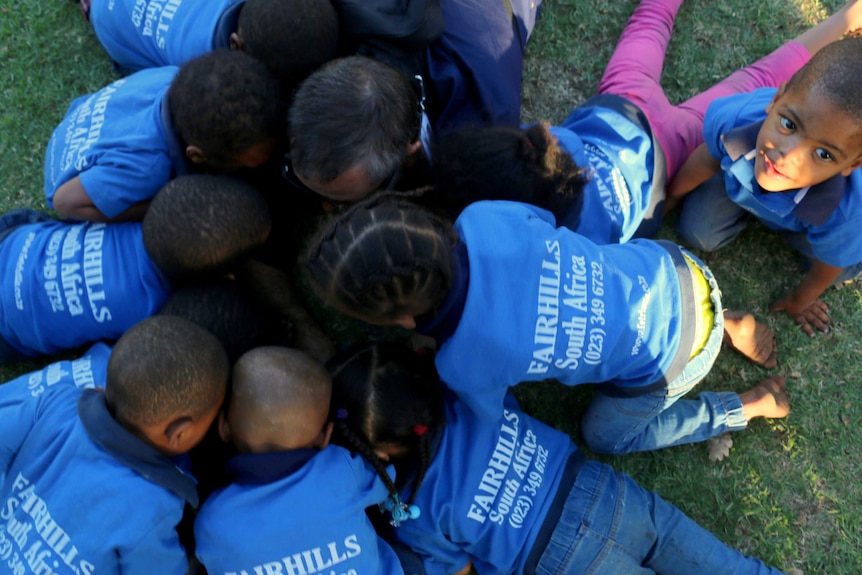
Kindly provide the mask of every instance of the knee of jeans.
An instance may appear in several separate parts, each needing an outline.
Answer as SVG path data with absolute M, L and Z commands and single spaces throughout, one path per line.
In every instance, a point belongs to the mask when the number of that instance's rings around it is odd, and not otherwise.
M 623 442 L 617 440 L 620 438 L 614 438 L 607 436 L 606 431 L 601 424 L 601 422 L 593 423 L 584 419 L 581 423 L 581 434 L 588 448 L 595 453 L 620 455 L 631 452 L 631 442 Z
M 681 237 L 685 246 L 705 252 L 709 252 L 716 251 L 728 241 L 714 234 L 705 234 L 698 226 L 697 222 L 690 222 L 680 217 L 677 222 L 676 231 Z

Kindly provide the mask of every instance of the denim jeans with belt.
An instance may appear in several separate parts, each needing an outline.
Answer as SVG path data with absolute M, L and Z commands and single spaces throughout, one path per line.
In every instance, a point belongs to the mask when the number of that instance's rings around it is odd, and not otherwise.
M 724 321 L 719 288 L 710 270 L 695 256 L 688 254 L 700 269 L 710 286 L 710 296 L 715 313 L 714 322 L 705 345 L 687 364 L 680 375 L 671 381 L 666 388 L 633 397 L 617 397 L 598 392 L 583 417 L 581 424 L 582 435 L 592 451 L 619 454 L 651 450 L 688 443 L 700 442 L 728 431 L 744 429 L 747 425 L 739 395 L 734 392 L 703 392 L 693 399 L 681 399 L 710 371 L 722 344 L 724 332 Z M 694 321 L 693 317 L 685 321 Z

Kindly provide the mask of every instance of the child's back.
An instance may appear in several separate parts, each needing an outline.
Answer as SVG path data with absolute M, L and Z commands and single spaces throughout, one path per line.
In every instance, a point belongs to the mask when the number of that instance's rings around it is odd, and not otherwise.
M 228 373 L 225 353 L 214 337 L 184 320 L 159 318 L 137 326 L 112 349 L 100 342 L 78 360 L 59 362 L 0 386 L 0 479 L 5 475 L 0 492 L 6 510 L 0 545 L 12 573 L 32 574 L 49 572 L 67 575 L 106 573 L 152 574 L 182 574 L 188 571 L 188 559 L 175 530 L 186 504 L 197 506 L 195 483 L 174 457 L 192 447 L 210 425 L 224 395 Z M 151 443 L 143 430 L 152 424 L 151 413 L 161 420 L 165 413 L 179 414 L 160 421 L 185 434 L 170 448 Z M 144 409 L 132 396 L 148 395 Z M 146 383 L 158 372 L 160 381 L 154 388 Z M 195 401 L 188 401 L 188 389 L 194 389 Z M 163 404 L 166 395 L 172 396 L 170 407 Z M 126 384 L 139 388 L 127 393 Z
M 175 179 L 166 184 L 154 200 L 143 222 L 107 223 L 48 221 L 19 225 L 0 241 L 0 260 L 5 267 L 0 294 L 0 338 L 14 350 L 0 361 L 64 351 L 99 339 L 115 340 L 137 322 L 158 312 L 176 283 L 206 273 L 221 272 L 264 241 L 269 231 L 270 221 L 267 205 L 254 189 L 236 180 L 217 176 L 195 175 Z M 209 233 L 218 227 L 219 234 Z
M 400 574 L 402 569 L 393 551 L 379 539 L 365 513 L 365 508 L 385 500 L 388 493 L 383 481 L 362 458 L 336 446 L 327 446 L 332 427 L 327 421 L 332 381 L 323 366 L 298 351 L 275 347 L 261 347 L 247 353 L 235 364 L 231 399 L 221 423 L 222 437 L 232 441 L 240 453 L 229 461 L 228 471 L 233 483 L 210 496 L 195 520 L 196 554 L 210 573 L 236 572 L 311 573 L 323 571 Z

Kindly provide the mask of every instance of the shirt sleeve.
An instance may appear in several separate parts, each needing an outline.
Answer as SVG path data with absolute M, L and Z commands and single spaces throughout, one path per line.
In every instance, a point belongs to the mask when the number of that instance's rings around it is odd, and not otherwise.
M 129 151 L 119 150 L 112 150 L 105 153 L 98 159 L 98 163 L 80 172 L 79 176 L 81 184 L 96 207 L 108 217 L 115 217 L 133 205 L 150 199 L 170 180 L 172 165 L 168 156 L 158 151 L 147 152 L 142 150 Z
M 44 384 L 44 370 L 21 376 L 0 386 L 0 476 L 4 476 L 8 470 L 12 461 L 35 424 L 40 409 L 41 395 L 38 391 Z

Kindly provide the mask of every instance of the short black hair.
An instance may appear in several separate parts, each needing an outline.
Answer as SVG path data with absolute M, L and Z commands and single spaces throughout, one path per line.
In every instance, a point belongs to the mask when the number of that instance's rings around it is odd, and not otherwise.
M 382 182 L 399 168 L 405 157 L 409 144 L 417 139 L 419 132 L 418 97 L 409 78 L 391 66 L 364 56 L 352 56 L 329 62 L 306 79 L 295 94 L 288 115 L 288 134 L 293 167 L 302 176 L 329 182 L 349 169 L 359 166 L 372 182 Z
M 244 289 L 234 281 L 222 280 L 220 281 L 189 285 L 176 290 L 171 294 L 159 313 L 163 315 L 177 316 L 189 320 L 206 329 L 218 338 L 224 347 L 232 363 L 244 353 L 256 347 L 266 345 L 288 345 L 292 339 L 292 329 L 289 323 L 262 306 Z
M 339 26 L 338 17 L 334 7 L 328 0 L 247 0 L 241 11 L 238 24 L 238 32 L 242 38 L 244 51 L 265 64 L 281 84 L 282 94 L 285 99 L 293 92 L 302 80 L 323 64 L 336 57 L 339 45 Z
M 106 403 L 116 419 L 125 425 L 138 426 L 156 425 L 180 416 L 200 417 L 216 408 L 223 399 L 228 383 L 230 366 L 224 349 L 216 337 L 198 325 L 178 317 L 168 316 L 154 316 L 136 324 L 121 337 L 114 347 L 108 363 L 106 390 Z
M 162 272 L 172 279 L 186 279 L 195 275 L 221 272 L 248 255 L 252 250 L 265 242 L 271 228 L 271 216 L 266 201 L 253 187 L 239 180 L 225 176 L 198 174 L 179 177 L 166 184 L 153 199 L 142 221 L 143 240 L 146 251 Z
M 269 140 L 277 140 L 282 133 L 284 115 L 278 82 L 263 63 L 243 52 L 221 49 L 207 53 L 183 64 L 170 86 L 167 96 L 170 115 L 176 133 L 184 146 L 195 145 L 202 149 L 206 156 L 206 164 L 214 169 L 230 166 L 237 156 L 254 145 Z
M 862 37 L 850 37 L 830 43 L 815 53 L 809 61 L 791 77 L 787 85 L 787 90 L 806 90 L 818 93 L 850 117 L 862 123 Z

